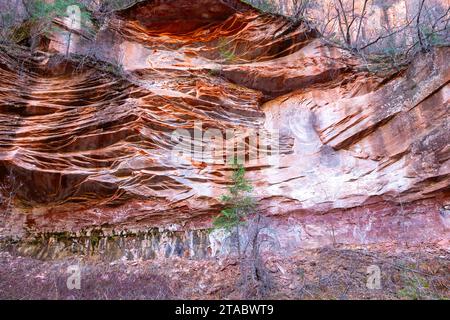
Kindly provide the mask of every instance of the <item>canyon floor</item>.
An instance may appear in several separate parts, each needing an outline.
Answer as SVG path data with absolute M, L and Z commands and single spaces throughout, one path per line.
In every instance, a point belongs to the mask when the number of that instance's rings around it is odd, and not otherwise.
M 120 260 L 112 262 L 102 261 L 100 257 L 71 258 L 53 261 L 44 261 L 18 255 L 4 250 L 0 255 L 0 299 L 145 299 L 242 299 L 242 289 L 239 283 L 239 269 L 236 259 L 231 258 L 196 260 L 182 258 L 158 259 L 139 261 Z M 450 293 L 450 255 L 448 251 L 437 249 L 434 244 L 410 247 L 389 244 L 370 247 L 349 247 L 339 246 L 310 250 L 302 250 L 289 257 L 273 256 L 265 257 L 266 265 L 270 272 L 271 288 L 262 299 L 330 299 L 334 300 L 361 299 L 450 299 Z M 79 265 L 81 272 L 81 289 L 69 290 L 67 286 L 68 266 Z M 371 289 L 367 288 L 368 278 L 368 269 L 378 266 L 381 273 L 380 289 Z

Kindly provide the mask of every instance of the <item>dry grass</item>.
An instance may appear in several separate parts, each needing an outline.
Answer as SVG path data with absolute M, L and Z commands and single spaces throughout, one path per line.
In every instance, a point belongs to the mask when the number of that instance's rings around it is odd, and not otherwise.
M 449 255 L 444 252 L 430 254 L 418 252 L 403 252 L 390 255 L 384 252 L 330 248 L 325 248 L 318 251 L 314 258 L 310 258 L 309 262 L 303 265 L 299 264 L 296 271 L 300 283 L 295 289 L 298 299 L 406 299 L 410 300 L 417 299 L 448 299 L 450 295 L 449 287 L 450 283 L 449 277 L 450 272 Z M 372 265 L 379 267 L 381 272 L 381 289 L 368 289 L 366 285 L 368 276 L 367 268 Z
M 149 299 L 171 299 L 175 298 L 174 292 L 165 276 L 153 274 L 148 270 L 131 270 L 125 265 L 120 264 L 112 265 L 105 263 L 81 263 L 81 289 L 68 290 L 67 285 L 67 279 L 71 274 L 66 271 L 70 265 L 79 265 L 79 260 L 70 260 L 46 262 L 24 257 L 14 257 L 7 253 L 0 253 L 0 299 L 51 299 L 74 300 L 105 300 L 118 299 L 122 300 Z
M 14 256 L 3 251 L 0 255 L 0 299 L 195 299 L 243 299 L 244 295 L 239 281 L 242 277 L 240 264 L 234 258 L 193 260 L 182 258 L 174 258 L 143 261 L 118 261 L 111 263 L 89 260 L 81 261 L 73 259 L 54 261 L 41 261 L 30 258 Z M 272 283 L 270 290 L 263 297 L 267 299 L 331 299 L 335 300 L 354 299 L 450 299 L 450 255 L 447 251 L 421 247 L 410 249 L 383 246 L 376 248 L 352 248 L 334 247 L 299 251 L 296 255 L 288 257 L 279 255 L 263 256 Z M 67 267 L 79 263 L 82 267 L 81 290 L 68 290 L 66 284 L 68 276 Z M 381 290 L 367 289 L 367 268 L 372 265 L 377 265 L 381 271 Z

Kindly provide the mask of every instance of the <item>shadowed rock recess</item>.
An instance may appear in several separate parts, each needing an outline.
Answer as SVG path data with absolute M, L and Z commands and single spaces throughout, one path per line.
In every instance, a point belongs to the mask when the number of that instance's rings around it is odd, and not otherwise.
M 261 160 L 246 163 L 247 177 L 254 184 L 258 208 L 269 220 L 266 247 L 284 252 L 333 244 L 413 243 L 430 242 L 449 249 L 450 215 L 441 209 L 450 203 L 450 115 L 449 110 L 450 48 L 441 48 L 417 56 L 407 70 L 385 79 L 364 72 L 358 60 L 339 50 L 324 45 L 313 30 L 303 27 L 294 30 L 286 18 L 260 12 L 240 1 L 144 1 L 118 13 L 94 37 L 75 31 L 69 38 L 64 30 L 53 32 L 46 43 L 32 55 L 24 51 L 0 50 L 0 179 L 11 184 L 15 194 L 12 208 L 2 218 L 1 232 L 4 237 L 22 240 L 19 250 L 42 258 L 55 257 L 71 252 L 87 254 L 95 250 L 116 257 L 126 254 L 129 258 L 163 256 L 204 257 L 228 252 L 226 238 L 219 233 L 208 233 L 212 217 L 220 211 L 219 197 L 230 183 L 230 165 L 177 157 L 172 152 L 177 143 L 172 134 L 178 128 L 192 133 L 200 121 L 203 129 L 236 130 L 247 143 L 254 132 L 279 132 L 278 163 Z M 69 40 L 71 57 L 89 55 L 91 59 L 64 59 Z M 201 141 L 200 148 L 208 148 L 209 141 Z

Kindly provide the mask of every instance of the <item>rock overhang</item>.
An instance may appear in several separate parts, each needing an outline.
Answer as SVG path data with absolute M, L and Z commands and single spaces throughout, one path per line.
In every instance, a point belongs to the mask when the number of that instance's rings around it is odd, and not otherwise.
M 119 11 L 118 15 L 122 18 L 127 20 L 136 22 L 150 32 L 157 32 L 169 34 L 181 34 L 190 32 L 199 28 L 223 22 L 232 15 L 238 12 L 243 12 L 256 9 L 238 0 L 199 0 L 195 1 L 185 0 L 163 1 L 157 0 L 155 1 L 146 1 L 140 2 L 124 10 Z
M 289 215 L 321 214 L 360 208 L 362 217 L 365 205 L 373 205 L 377 212 L 383 212 L 383 202 L 391 215 L 398 201 L 410 202 L 433 198 L 426 208 L 436 207 L 434 211 L 421 213 L 434 229 L 439 228 L 438 207 L 448 199 L 448 96 L 448 63 L 443 58 L 449 50 L 444 48 L 420 57 L 407 73 L 379 86 L 382 80 L 356 70 L 342 52 L 322 45 L 316 37 L 303 29 L 292 31 L 283 18 L 261 14 L 247 6 L 241 9 L 221 4 L 217 15 L 202 15 L 211 7 L 201 6 L 197 15 L 181 16 L 189 21 L 184 25 L 177 22 L 175 15 L 170 15 L 158 25 L 151 16 L 168 14 L 166 3 L 189 5 L 187 1 L 169 1 L 145 1 L 118 14 L 120 19 L 110 22 L 111 31 L 121 27 L 129 32 L 122 38 L 114 38 L 139 65 L 129 60 L 126 76 L 89 69 L 52 74 L 31 72 L 19 77 L 10 70 L 3 70 L 2 123 L 0 174 L 4 180 L 12 172 L 21 185 L 15 222 L 32 230 L 68 230 L 105 225 L 142 228 L 179 223 L 187 228 L 207 227 L 213 214 L 221 210 L 217 199 L 228 183 L 229 168 L 222 164 L 209 164 L 188 160 L 178 167 L 168 156 L 173 145 L 170 134 L 178 128 L 192 130 L 199 120 L 205 128 L 240 129 L 248 136 L 252 129 L 278 129 L 281 133 L 281 147 L 285 152 L 279 167 L 266 164 L 248 165 L 248 174 L 257 187 L 256 194 L 264 214 L 277 216 L 283 224 Z M 402 132 L 400 144 L 396 130 L 406 123 L 412 130 Z M 136 10 L 142 7 L 157 7 L 161 11 Z M 118 49 L 105 43 L 104 52 Z M 229 28 L 236 23 L 248 28 Z M 263 94 L 266 100 L 275 99 L 262 106 Z M 82 50 L 85 44 L 81 42 L 74 46 Z M 414 85 L 415 78 L 424 80 Z

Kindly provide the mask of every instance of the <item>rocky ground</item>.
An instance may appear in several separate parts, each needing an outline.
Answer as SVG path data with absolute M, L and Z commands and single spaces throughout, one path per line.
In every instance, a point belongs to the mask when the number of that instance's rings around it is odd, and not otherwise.
M 106 262 L 94 257 L 75 258 L 53 261 L 42 261 L 27 257 L 18 256 L 8 252 L 1 252 L 0 257 L 0 299 L 237 299 L 241 298 L 241 288 L 237 282 L 239 270 L 236 260 L 232 258 L 196 260 L 181 258 L 159 259 L 143 261 L 124 261 Z M 438 250 L 434 246 L 406 248 L 378 246 L 361 248 L 353 247 L 329 247 L 312 250 L 303 250 L 290 257 L 273 256 L 265 257 L 266 265 L 270 273 L 271 289 L 265 298 L 271 299 L 450 299 L 450 254 L 444 250 Z M 67 270 L 70 265 L 81 265 L 81 290 L 68 290 L 66 281 L 70 275 Z M 381 289 L 367 289 L 368 266 L 379 266 L 381 273 Z

